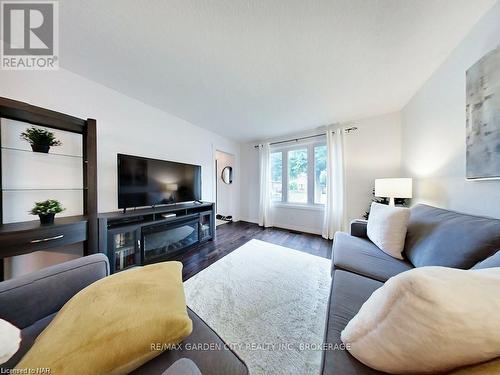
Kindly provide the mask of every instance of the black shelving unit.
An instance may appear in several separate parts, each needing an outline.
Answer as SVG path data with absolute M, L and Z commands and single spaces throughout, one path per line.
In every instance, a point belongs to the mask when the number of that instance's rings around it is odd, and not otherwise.
M 83 186 L 78 188 L 73 187 L 52 189 L 48 188 L 26 188 L 4 187 L 2 183 L 2 152 L 0 152 L 0 280 L 4 280 L 3 263 L 3 258 L 44 250 L 80 242 L 84 242 L 84 254 L 97 252 L 97 166 L 96 119 L 82 119 L 22 102 L 0 97 L 0 122 L 4 119 L 14 120 L 44 127 L 76 133 L 82 135 L 82 155 L 74 155 L 54 153 L 41 154 L 50 164 L 50 158 L 59 157 L 68 157 L 81 159 L 83 170 Z M 56 218 L 54 224 L 41 226 L 38 220 L 24 222 L 4 224 L 3 217 L 3 206 L 4 192 L 22 192 L 24 191 L 81 191 L 83 198 L 83 215 L 77 216 Z M 6 150 L 18 152 L 33 152 L 29 150 L 2 146 L 2 151 Z
M 99 214 L 99 251 L 107 255 L 109 259 L 112 273 L 124 270 L 132 267 L 171 259 L 203 242 L 211 240 L 215 237 L 215 204 L 210 202 L 200 203 L 185 203 L 133 210 L 129 210 L 125 213 L 121 212 L 112 212 Z M 176 216 L 165 217 L 172 214 Z
M 111 268 L 113 271 L 121 271 L 141 264 L 141 229 L 137 226 L 124 226 L 108 230 L 108 245 L 109 253 L 108 257 L 111 263 Z

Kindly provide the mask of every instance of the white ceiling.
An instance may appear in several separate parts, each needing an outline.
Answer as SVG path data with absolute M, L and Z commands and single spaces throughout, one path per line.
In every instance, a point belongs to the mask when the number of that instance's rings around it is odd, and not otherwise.
M 61 66 L 200 126 L 239 141 L 248 141 L 296 132 L 340 121 L 352 120 L 399 110 L 438 67 L 484 13 L 494 4 L 494 0 L 194 0 L 60 0 Z

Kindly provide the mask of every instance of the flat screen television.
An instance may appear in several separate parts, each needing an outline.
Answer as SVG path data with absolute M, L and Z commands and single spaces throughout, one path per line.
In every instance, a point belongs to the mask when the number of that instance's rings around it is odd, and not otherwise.
M 125 208 L 151 206 L 193 201 L 201 200 L 201 166 L 175 162 L 152 159 L 130 155 L 118 154 L 117 158 L 118 166 L 118 208 Z

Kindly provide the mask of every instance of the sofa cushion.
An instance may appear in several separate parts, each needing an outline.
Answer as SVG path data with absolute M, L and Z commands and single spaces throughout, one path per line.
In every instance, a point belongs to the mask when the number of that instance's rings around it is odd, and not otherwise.
M 332 281 L 332 285 L 327 316 L 325 338 L 325 349 L 323 353 L 322 366 L 322 375 L 333 375 L 340 374 L 344 375 L 377 374 L 381 373 L 366 366 L 358 361 L 345 350 L 339 349 L 342 345 L 340 334 L 347 324 L 357 313 L 363 304 L 371 295 L 376 290 L 383 285 L 381 282 L 341 270 L 335 270 Z
M 178 348 L 164 352 L 131 373 L 130 375 L 140 375 L 161 374 L 175 362 L 182 358 L 187 358 L 193 361 L 199 369 L 203 375 L 248 375 L 248 370 L 245 363 L 232 351 L 227 347 L 222 339 L 199 317 L 194 312 L 188 308 L 188 314 L 193 323 L 193 332 Z M 207 351 L 207 347 L 213 349 Z
M 333 269 L 339 268 L 380 281 L 384 282 L 393 276 L 413 268 L 409 261 L 396 259 L 380 250 L 377 246 L 367 239 L 352 236 L 346 233 L 338 232 L 335 235 L 332 254 L 333 263 L 332 264 Z
M 185 358 L 181 358 L 169 367 L 162 375 L 202 375 L 200 371 L 194 362 L 189 359 Z
M 412 208 L 405 246 L 405 253 L 407 257 L 415 267 L 430 266 L 440 266 L 467 269 L 495 253 L 500 249 L 500 220 L 463 214 L 425 205 L 418 205 Z
M 465 270 L 443 267 L 421 267 L 396 275 L 375 291 L 341 333 L 342 341 L 349 346 L 349 352 L 363 363 L 373 368 L 393 374 L 410 373 L 440 373 L 458 368 L 491 360 L 500 356 L 500 320 L 495 317 L 500 308 L 500 300 L 498 296 L 500 288 L 500 268 L 493 268 L 478 270 Z
M 496 253 L 480 262 L 475 265 L 472 269 L 480 269 L 496 267 L 500 267 L 500 250 L 496 252 Z
M 448 375 L 488 375 L 500 374 L 500 357 L 487 362 L 465 367 L 452 372 Z
M 21 335 L 21 330 L 7 321 L 0 318 L 0 365 L 6 362 L 20 349 Z
M 187 314 L 182 278 L 182 262 L 162 262 L 121 272 L 99 280 L 79 292 L 67 302 L 43 332 L 36 338 L 35 343 L 15 367 L 21 369 L 49 367 L 55 373 L 82 373 L 97 374 L 102 373 L 127 374 L 161 353 L 165 346 L 178 344 L 192 332 L 192 323 Z M 155 343 L 163 343 L 162 347 L 158 349 L 151 346 Z M 125 345 L 131 342 L 135 345 Z
M 11 369 L 15 367 L 15 366 L 33 345 L 36 338 L 47 326 L 55 316 L 57 314 L 55 313 L 44 318 L 25 328 L 21 332 L 21 344 L 19 349 L 15 355 L 8 361 L 0 366 L 0 369 Z
M 398 207 L 372 202 L 367 227 L 367 234 L 370 240 L 383 251 L 393 257 L 399 259 L 403 259 L 402 253 L 404 246 L 408 223 L 410 214 L 410 210 L 405 207 Z
M 174 364 L 175 362 L 184 357 L 188 358 L 194 361 L 201 370 L 204 375 L 248 375 L 248 370 L 245 363 L 232 351 L 224 346 L 224 342 L 208 325 L 191 310 L 187 308 L 188 314 L 193 323 L 193 332 L 183 343 L 179 349 L 171 350 L 164 352 L 131 373 L 131 375 L 135 375 L 160 374 Z M 36 338 L 57 314 L 53 314 L 22 330 L 22 336 L 21 347 L 17 354 L 4 364 L 0 366 L 1 369 L 10 369 L 14 367 L 33 344 Z M 221 348 L 220 350 L 207 351 L 202 348 L 207 346 Z M 202 347 L 198 350 L 188 350 L 198 346 Z

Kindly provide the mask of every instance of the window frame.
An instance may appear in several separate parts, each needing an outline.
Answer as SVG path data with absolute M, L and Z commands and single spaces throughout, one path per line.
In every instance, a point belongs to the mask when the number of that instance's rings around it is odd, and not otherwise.
M 271 146 L 270 153 L 282 152 L 282 192 L 281 201 L 272 200 L 271 204 L 278 207 L 291 207 L 305 209 L 310 209 L 323 210 L 325 205 L 320 203 L 314 203 L 315 185 L 314 170 L 315 166 L 314 153 L 315 146 L 326 146 L 326 136 L 307 140 L 295 142 L 290 144 L 283 144 Z M 289 178 L 288 161 L 288 152 L 291 151 L 305 149 L 307 149 L 307 203 L 291 202 L 288 201 L 288 182 Z

